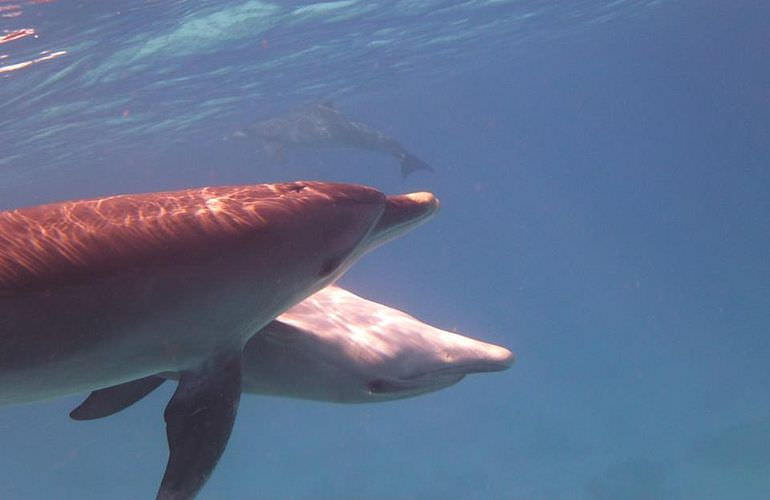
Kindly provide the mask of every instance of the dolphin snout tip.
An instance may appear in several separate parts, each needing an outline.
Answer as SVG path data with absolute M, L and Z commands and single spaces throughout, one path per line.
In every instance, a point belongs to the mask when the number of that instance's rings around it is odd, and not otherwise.
M 417 203 L 424 204 L 437 204 L 438 200 L 436 196 L 432 193 L 428 192 L 415 192 L 413 193 L 405 194 L 404 196 L 409 199 Z
M 433 193 L 427 192 L 417 192 L 413 193 L 402 195 L 407 199 L 416 204 L 423 207 L 428 211 L 432 213 L 436 211 L 440 208 L 440 204 L 439 200 Z
M 511 351 L 506 348 L 499 346 L 495 346 L 496 348 L 493 354 L 493 356 L 500 365 L 502 371 L 509 368 L 515 363 L 516 359 L 516 355 Z
M 486 348 L 483 357 L 483 361 L 484 371 L 501 371 L 506 370 L 514 364 L 516 360 L 515 354 L 507 348 L 493 344 L 489 344 Z
M 427 192 L 415 192 L 406 194 L 388 196 L 387 200 L 390 211 L 397 212 L 404 214 L 409 214 L 413 216 L 429 216 L 434 214 L 439 209 L 440 205 L 438 198 L 433 193 Z
M 380 221 L 380 228 L 391 228 L 401 226 L 413 226 L 429 219 L 435 214 L 439 207 L 439 202 L 437 197 L 431 193 L 427 192 L 417 192 L 413 193 L 387 196 L 385 211 Z
M 478 341 L 469 349 L 464 350 L 459 355 L 453 356 L 450 352 L 445 355 L 448 362 L 453 366 L 452 371 L 461 372 L 465 374 L 495 372 L 507 370 L 515 363 L 516 357 L 514 353 L 508 349 L 499 345 L 486 343 Z

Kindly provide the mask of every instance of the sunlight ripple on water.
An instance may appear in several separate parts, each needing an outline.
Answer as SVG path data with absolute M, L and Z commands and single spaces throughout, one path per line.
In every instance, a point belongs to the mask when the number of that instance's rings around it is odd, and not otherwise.
M 658 2 L 652 0 L 568 2 L 495 0 L 441 1 L 393 1 L 271 2 L 256 0 L 221 2 L 128 2 L 90 3 L 71 10 L 65 3 L 36 1 L 3 6 L 6 17 L 0 19 L 0 82 L 4 98 L 0 103 L 0 168 L 7 173 L 31 175 L 31 169 L 44 169 L 87 161 L 99 147 L 117 148 L 158 133 L 172 140 L 182 134 L 206 134 L 206 119 L 236 117 L 245 104 L 269 113 L 292 102 L 393 86 L 404 78 L 438 79 L 451 77 L 459 62 L 515 56 L 516 43 L 535 37 L 561 36 L 622 15 L 633 15 Z M 89 144 L 77 144 L 76 137 L 90 136 Z

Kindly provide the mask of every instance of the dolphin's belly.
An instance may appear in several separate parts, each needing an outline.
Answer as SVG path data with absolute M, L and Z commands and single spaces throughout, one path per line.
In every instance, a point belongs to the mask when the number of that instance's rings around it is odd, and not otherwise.
M 272 314 L 259 307 L 260 296 L 244 294 L 239 298 L 196 286 L 180 287 L 155 279 L 122 278 L 91 285 L 0 298 L 0 405 L 39 400 L 96 389 L 165 371 L 192 367 L 220 348 L 242 342 L 272 318 Z

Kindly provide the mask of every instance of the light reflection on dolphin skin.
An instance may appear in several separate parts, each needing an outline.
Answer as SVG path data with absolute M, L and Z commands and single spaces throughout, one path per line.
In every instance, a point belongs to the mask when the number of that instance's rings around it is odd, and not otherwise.
M 350 148 L 383 153 L 394 157 L 400 162 L 401 173 L 404 178 L 414 171 L 421 170 L 434 171 L 430 165 L 410 152 L 398 141 L 360 122 L 352 121 L 338 110 L 331 101 L 327 100 L 315 104 L 306 106 L 289 113 L 256 123 L 235 133 L 234 137 L 252 137 L 261 140 L 268 154 L 274 158 L 282 158 L 284 148 Z
M 459 382 L 466 374 L 506 370 L 514 361 L 514 356 L 508 349 L 433 327 L 399 310 L 365 299 L 337 286 L 329 286 L 301 302 L 273 321 L 247 343 L 244 352 L 243 392 L 342 403 L 361 403 L 387 401 L 411 397 L 441 389 Z
M 0 406 L 104 388 L 167 371 L 180 372 L 180 383 L 165 412 L 170 457 L 157 499 L 193 499 L 214 468 L 229 439 L 241 392 L 243 347 L 250 337 L 286 309 L 334 281 L 363 253 L 427 220 L 439 207 L 433 195 L 418 194 L 389 197 L 370 187 L 319 182 L 192 189 L 174 192 L 127 195 L 59 203 L 0 212 Z
M 206 188 L 172 192 L 114 196 L 45 205 L 8 211 L 0 213 L 0 290 L 8 290 L 38 283 L 46 283 L 57 275 L 70 275 L 82 269 L 91 274 L 96 266 L 109 273 L 109 266 L 124 267 L 156 253 L 165 254 L 182 253 L 195 250 L 196 241 L 223 242 L 240 233 L 255 233 L 266 230 L 276 221 L 302 211 L 316 209 L 319 201 L 329 204 L 335 202 L 334 197 L 310 183 L 291 183 L 287 184 Z M 361 189 L 361 202 L 367 194 L 371 203 L 382 202 L 383 196 Z M 355 202 L 356 193 L 348 197 Z

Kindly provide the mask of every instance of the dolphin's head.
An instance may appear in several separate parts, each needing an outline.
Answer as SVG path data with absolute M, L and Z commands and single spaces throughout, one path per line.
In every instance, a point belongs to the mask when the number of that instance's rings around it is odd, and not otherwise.
M 514 355 L 507 348 L 435 328 L 420 322 L 419 331 L 411 331 L 413 338 L 400 347 L 382 367 L 380 373 L 367 380 L 362 402 L 386 401 L 411 397 L 439 390 L 457 383 L 469 374 L 500 371 L 508 369 L 514 361 Z
M 242 195 L 238 207 L 242 208 L 252 203 L 255 209 L 244 217 L 254 220 L 248 222 L 256 229 L 252 233 L 253 244 L 247 244 L 244 249 L 253 253 L 240 259 L 251 264 L 233 266 L 234 280 L 249 291 L 257 283 L 266 292 L 252 291 L 241 295 L 253 301 L 256 296 L 265 314 L 254 315 L 262 319 L 274 317 L 334 281 L 367 251 L 404 233 L 424 221 L 437 210 L 438 202 L 434 196 L 427 193 L 387 196 L 372 188 L 357 185 L 320 182 L 295 182 L 262 186 L 259 192 L 249 192 Z M 252 332 L 265 324 L 249 325 Z M 230 262 L 235 260 L 228 254 L 222 258 Z
M 513 354 L 505 348 L 432 327 L 400 311 L 359 297 L 338 287 L 330 286 L 289 310 L 249 341 L 244 351 L 244 391 L 255 393 L 345 403 L 379 402 L 411 397 L 438 390 L 456 383 L 467 374 L 505 370 L 513 363 Z
M 299 182 L 226 188 L 208 188 L 206 204 L 211 212 L 219 211 L 210 222 L 203 221 L 209 232 L 228 232 L 225 244 L 211 237 L 211 251 L 220 256 L 217 268 L 220 277 L 229 279 L 229 295 L 243 298 L 243 307 L 253 307 L 258 303 L 262 313 L 252 315 L 263 323 L 245 326 L 252 331 L 334 279 L 342 273 L 376 225 L 386 209 L 386 197 L 376 189 L 358 185 L 303 181 Z
M 325 198 L 321 203 L 315 202 L 316 208 L 309 210 L 305 231 L 316 243 L 318 250 L 313 254 L 322 258 L 317 276 L 318 280 L 313 292 L 321 289 L 334 281 L 365 253 L 385 243 L 402 235 L 431 218 L 438 210 L 439 202 L 433 194 L 424 192 L 386 196 L 369 187 L 346 184 L 320 183 L 296 183 L 311 189 L 311 196 Z
M 515 360 L 512 352 L 505 348 L 431 326 L 401 311 L 367 301 L 355 296 L 346 298 L 351 303 L 356 303 L 360 314 L 352 312 L 355 326 L 360 333 L 363 328 L 367 335 L 359 334 L 360 352 L 368 351 L 362 358 L 369 358 L 369 365 L 365 362 L 359 365 L 360 385 L 358 392 L 361 402 L 387 401 L 411 397 L 439 390 L 457 383 L 469 374 L 507 370 Z M 341 292 L 352 295 L 340 289 L 331 289 L 329 293 L 337 293 L 337 301 L 344 300 Z
M 354 251 L 341 264 L 338 276 L 364 254 L 371 250 L 408 232 L 427 221 L 435 215 L 439 208 L 439 201 L 433 194 L 425 192 L 386 196 L 383 212 L 371 230 Z M 324 284 L 332 283 L 328 281 Z

